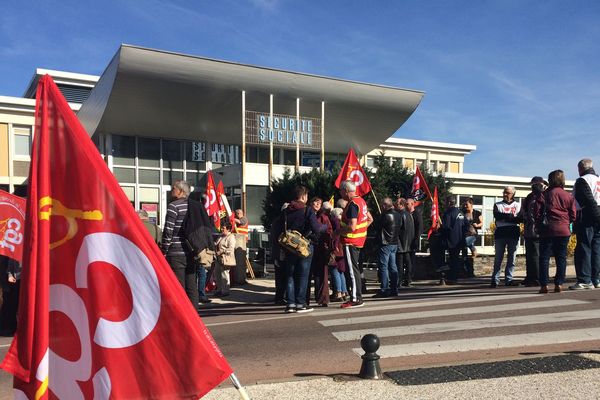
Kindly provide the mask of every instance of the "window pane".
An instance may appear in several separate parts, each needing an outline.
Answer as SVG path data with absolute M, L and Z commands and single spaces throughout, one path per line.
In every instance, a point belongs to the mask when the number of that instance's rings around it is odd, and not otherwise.
M 113 163 L 116 165 L 135 166 L 135 137 L 114 135 L 112 137 L 112 147 Z
M 115 167 L 114 169 L 113 167 L 113 173 L 118 182 L 127 183 L 135 183 L 135 169 L 127 168 L 119 168 Z
M 160 139 L 138 138 L 138 160 L 139 166 L 144 167 L 160 167 Z
M 170 140 L 163 140 L 163 167 L 167 169 L 182 169 L 183 167 L 182 146 L 182 142 Z
M 375 161 L 374 157 L 370 156 L 368 156 L 366 162 L 366 166 L 370 168 L 374 168 L 375 166 Z
M 262 163 L 267 164 L 269 163 L 269 148 L 267 147 L 259 147 L 258 150 L 258 163 Z
M 31 142 L 31 137 L 28 135 L 20 135 L 14 135 L 15 144 L 14 142 L 15 150 L 15 155 L 22 156 L 30 156 Z
M 171 185 L 177 180 L 182 180 L 183 178 L 183 171 L 163 171 L 163 184 L 166 185 Z
M 160 183 L 160 171 L 158 170 L 149 170 L 139 169 L 138 175 L 139 183 L 144 184 L 154 184 L 159 185 Z
M 199 186 L 204 175 L 204 173 L 200 172 L 188 172 L 190 171 L 186 172 L 186 180 L 190 185 L 191 186 Z
M 24 177 L 29 177 L 30 162 L 28 161 L 13 161 L 13 176 Z
M 284 150 L 284 165 L 295 165 L 296 159 L 296 151 L 294 150 Z

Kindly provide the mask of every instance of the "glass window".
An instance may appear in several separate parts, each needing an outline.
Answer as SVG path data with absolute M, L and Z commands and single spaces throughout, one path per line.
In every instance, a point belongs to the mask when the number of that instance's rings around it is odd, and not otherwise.
M 112 135 L 112 149 L 113 161 L 114 165 L 135 166 L 135 137 L 127 136 L 116 135 Z
M 375 161 L 374 157 L 368 156 L 366 160 L 366 166 L 370 168 L 374 168 L 375 166 Z
M 31 135 L 14 134 L 14 154 L 17 156 L 30 156 L 31 152 Z
M 118 182 L 123 183 L 135 183 L 135 169 L 131 168 L 122 168 L 114 167 L 113 169 L 113 173 Z
M 276 148 L 274 148 L 273 151 L 273 163 L 276 164 L 282 164 L 281 150 Z
M 296 151 L 294 150 L 284 150 L 284 165 L 295 165 L 296 161 Z
M 14 162 L 13 160 L 13 176 L 24 177 L 28 177 L 29 175 L 30 163 L 29 161 L 19 161 L 15 160 Z
M 257 147 L 253 146 L 247 146 L 246 151 L 246 162 L 256 163 L 258 160 L 258 151 Z
M 202 182 L 203 176 L 204 178 L 205 173 L 201 172 L 188 172 L 190 171 L 186 172 L 186 181 L 192 186 L 199 186 Z
M 159 185 L 160 183 L 160 171 L 158 170 L 153 170 L 139 169 L 138 174 L 139 183 L 142 184 L 154 184 Z
M 268 186 L 255 186 L 249 185 L 246 187 L 247 193 L 246 192 L 247 206 L 247 217 L 250 225 L 261 225 L 261 217 L 263 213 L 262 204 L 267 194 Z
M 459 171 L 459 163 L 457 162 L 450 162 L 449 165 L 449 170 L 448 172 L 454 173 L 458 173 Z
M 414 162 L 414 160 L 412 159 L 405 159 L 404 162 L 404 167 L 407 169 L 411 170 L 415 169 Z
M 183 169 L 182 142 L 173 140 L 163 140 L 162 148 L 163 168 L 170 169 Z
M 160 139 L 142 138 L 138 138 L 138 163 L 140 167 L 160 167 Z
M 310 167 L 317 168 L 320 166 L 320 153 L 314 152 L 309 152 L 303 151 L 305 152 L 301 152 L 301 165 Z
M 447 172 L 447 163 L 445 162 L 440 162 L 442 161 L 438 162 L 438 166 L 437 171 L 440 172 Z
M 269 163 L 269 148 L 267 147 L 260 147 L 257 149 L 258 153 L 258 163 L 262 163 L 267 164 Z
M 183 178 L 183 171 L 170 171 L 167 170 L 163 171 L 163 184 L 166 185 L 170 185 L 177 180 L 182 180 Z

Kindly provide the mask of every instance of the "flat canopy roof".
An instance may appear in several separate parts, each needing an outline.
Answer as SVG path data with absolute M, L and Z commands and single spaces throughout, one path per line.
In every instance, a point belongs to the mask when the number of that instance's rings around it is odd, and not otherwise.
M 269 112 L 269 95 L 274 94 L 274 113 L 296 115 L 296 98 L 300 98 L 300 116 L 321 118 L 321 102 L 325 102 L 325 149 L 329 152 L 346 152 L 351 145 L 359 152 L 365 154 L 385 141 L 411 116 L 425 94 L 421 91 L 409 90 L 234 63 L 126 45 L 122 45 L 109 64 L 87 100 L 83 104 L 78 116 L 90 135 L 100 132 L 127 135 L 185 139 L 226 144 L 241 144 L 242 120 L 242 91 L 246 91 L 246 110 Z

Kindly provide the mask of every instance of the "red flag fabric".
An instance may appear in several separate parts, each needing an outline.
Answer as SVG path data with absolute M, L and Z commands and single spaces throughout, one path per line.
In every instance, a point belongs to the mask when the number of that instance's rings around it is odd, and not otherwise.
M 206 196 L 205 204 L 204 205 L 208 215 L 212 217 L 215 222 L 218 217 L 219 206 L 217 199 L 217 189 L 211 171 L 207 171 L 207 181 L 206 188 L 205 192 Z
M 423 201 L 431 197 L 431 193 L 428 187 L 425 179 L 420 170 L 418 166 L 417 166 L 413 180 L 411 192 L 411 197 L 416 201 L 416 205 L 418 205 Z
M 25 199 L 8 193 L 4 191 L 0 190 L 0 254 L 14 259 L 22 263 L 23 245 L 23 238 L 26 204 Z
M 226 217 L 227 215 L 226 207 L 224 201 L 225 195 L 223 183 L 222 181 L 219 181 L 219 184 L 217 185 L 216 192 L 218 208 L 218 213 L 217 211 L 218 219 L 217 217 L 218 222 L 216 222 L 217 229 L 220 229 L 220 225 L 221 219 Z
M 356 184 L 356 192 L 359 197 L 365 195 L 371 191 L 371 185 L 366 174 L 362 168 L 353 149 L 351 147 L 341 170 L 335 182 L 336 189 L 340 187 L 342 181 L 351 180 Z
M 87 134 L 50 77 L 46 75 L 39 82 L 36 100 L 36 133 L 33 144 L 24 239 L 25 243 L 17 333 L 1 367 L 14 375 L 15 397 L 30 399 L 70 398 L 197 398 L 205 394 L 229 376 L 232 371 L 168 265 Z
M 431 226 L 428 232 L 428 240 L 432 233 L 438 230 L 438 226 L 441 221 L 439 210 L 438 194 L 437 187 L 435 187 L 433 197 L 431 209 Z

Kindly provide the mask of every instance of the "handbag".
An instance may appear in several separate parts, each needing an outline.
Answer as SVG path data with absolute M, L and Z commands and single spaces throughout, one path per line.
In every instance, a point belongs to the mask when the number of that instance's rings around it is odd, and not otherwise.
M 205 268 L 210 268 L 215 258 L 215 251 L 205 248 L 198 253 L 195 258 L 198 262 L 199 264 Z
M 295 230 L 287 230 L 287 214 L 284 219 L 284 231 L 279 235 L 278 242 L 280 246 L 293 255 L 301 258 L 305 258 L 310 256 L 310 241 L 306 238 L 299 232 Z M 306 216 L 306 210 L 305 213 Z

